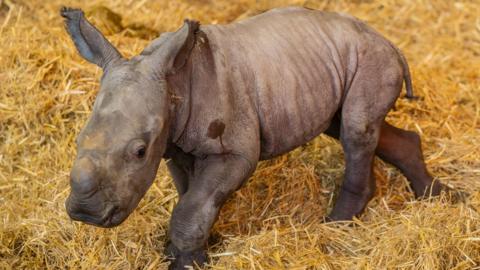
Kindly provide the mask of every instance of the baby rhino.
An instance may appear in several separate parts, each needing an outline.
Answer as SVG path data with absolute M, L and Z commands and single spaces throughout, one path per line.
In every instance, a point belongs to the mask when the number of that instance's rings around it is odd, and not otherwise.
M 178 31 L 165 33 L 151 43 L 140 55 L 127 59 L 93 26 L 85 19 L 82 10 L 63 8 L 60 13 L 66 20 L 66 27 L 79 53 L 87 60 L 101 67 L 104 72 L 90 119 L 77 138 L 77 156 L 71 172 L 71 191 L 65 207 L 72 219 L 103 227 L 119 225 L 131 213 L 154 180 L 161 159 L 165 158 L 179 195 L 179 201 L 172 213 L 169 232 L 170 242 L 166 250 L 172 259 L 170 269 L 182 269 L 186 266 L 205 263 L 206 259 L 205 245 L 211 228 L 225 200 L 251 176 L 259 161 L 279 156 L 311 140 L 322 133 L 340 140 L 344 150 L 346 166 L 344 182 L 328 220 L 349 220 L 361 213 L 375 192 L 375 181 L 372 169 L 375 154 L 400 169 L 408 180 L 416 196 L 438 195 L 443 188 L 440 183 L 432 181 L 423 160 L 420 138 L 416 133 L 399 129 L 385 122 L 384 118 L 397 99 L 405 81 L 408 98 L 413 96 L 408 64 L 400 51 L 377 32 L 356 18 L 347 15 L 292 7 L 276 9 L 242 21 L 226 25 L 201 25 L 188 19 Z

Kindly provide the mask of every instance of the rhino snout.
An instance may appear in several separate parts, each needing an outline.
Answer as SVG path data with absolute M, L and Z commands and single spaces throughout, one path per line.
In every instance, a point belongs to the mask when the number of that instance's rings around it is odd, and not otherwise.
M 117 225 L 123 221 L 123 213 L 119 209 L 120 207 L 114 202 L 106 197 L 103 191 L 100 187 L 100 175 L 95 165 L 89 157 L 82 157 L 75 162 L 70 175 L 70 180 L 71 192 L 65 203 L 66 210 L 71 219 L 93 225 L 104 227 L 112 227 Z

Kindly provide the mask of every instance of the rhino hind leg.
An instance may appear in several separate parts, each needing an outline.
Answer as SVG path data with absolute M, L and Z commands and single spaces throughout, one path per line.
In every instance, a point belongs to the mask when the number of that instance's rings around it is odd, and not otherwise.
M 382 126 L 379 142 L 375 153 L 383 160 L 397 167 L 406 177 L 414 193 L 416 198 L 419 198 L 439 195 L 441 191 L 446 188 L 439 181 L 433 181 L 432 177 L 428 172 L 425 164 L 421 147 L 421 143 L 420 136 L 414 132 L 400 129 L 384 122 Z
M 443 190 L 447 196 L 446 198 L 452 203 L 458 203 L 465 202 L 468 198 L 469 194 L 463 190 L 450 188 L 438 181 L 434 181 L 432 177 L 429 173 L 426 167 L 421 147 L 421 142 L 420 137 L 417 133 L 397 128 L 385 122 L 382 126 L 379 142 L 375 153 L 383 160 L 397 167 L 406 177 L 417 199 L 429 198 L 434 196 L 438 196 Z
M 345 154 L 345 173 L 343 183 L 333 209 L 329 216 L 330 220 L 349 220 L 356 216 L 360 215 L 375 192 L 375 181 L 373 171 L 374 158 L 385 116 L 394 104 L 400 93 L 403 81 L 403 73 L 402 68 L 398 61 L 392 61 L 387 58 L 381 58 L 373 51 L 372 55 L 368 55 L 364 63 L 360 63 L 364 68 L 358 70 L 346 94 L 341 110 L 339 138 Z M 384 59 L 383 66 L 377 63 L 380 59 Z
M 441 191 L 447 188 L 439 182 L 433 180 L 426 167 L 422 153 L 420 136 L 414 132 L 405 130 L 395 127 L 388 123 L 384 122 L 381 129 L 378 143 L 375 154 L 383 160 L 399 169 L 405 176 L 409 182 L 410 186 L 414 192 L 416 198 L 421 198 L 427 196 L 438 196 Z M 339 140 L 340 132 L 340 118 L 336 117 L 325 132 L 329 136 Z
M 342 123 L 340 139 L 345 155 L 345 173 L 343 183 L 333 209 L 329 216 L 329 220 L 350 220 L 354 217 L 362 213 L 367 204 L 373 196 L 375 192 L 375 181 L 373 173 L 373 168 L 374 154 L 379 134 L 379 128 L 377 124 L 369 126 L 367 130 L 363 131 L 345 128 L 345 124 Z

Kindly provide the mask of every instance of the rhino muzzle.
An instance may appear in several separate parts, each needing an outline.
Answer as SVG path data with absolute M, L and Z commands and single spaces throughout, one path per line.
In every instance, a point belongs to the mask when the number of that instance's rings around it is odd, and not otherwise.
M 97 170 L 94 163 L 87 157 L 83 157 L 76 161 L 72 170 L 70 177 L 71 192 L 65 204 L 67 212 L 71 219 L 100 227 L 112 227 L 120 224 L 127 216 L 120 209 L 119 205 L 105 196 L 100 184 L 100 175 Z

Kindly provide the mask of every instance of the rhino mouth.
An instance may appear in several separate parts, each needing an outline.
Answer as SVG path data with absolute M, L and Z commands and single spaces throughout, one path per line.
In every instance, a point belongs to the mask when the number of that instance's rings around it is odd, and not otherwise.
M 66 202 L 66 207 L 69 217 L 73 220 L 82 222 L 86 224 L 93 225 L 98 227 L 107 228 L 115 227 L 124 221 L 126 217 L 125 212 L 121 210 L 119 206 L 112 202 L 107 202 L 104 207 L 100 214 L 96 214 L 96 211 L 91 211 L 87 208 L 81 208 L 77 202 L 70 196 Z

